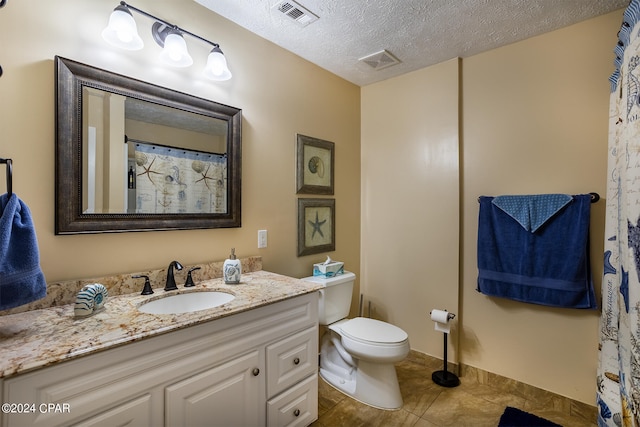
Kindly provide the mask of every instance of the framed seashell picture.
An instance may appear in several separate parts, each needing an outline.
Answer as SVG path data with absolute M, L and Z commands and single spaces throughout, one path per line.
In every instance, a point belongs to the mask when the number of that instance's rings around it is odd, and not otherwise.
M 297 146 L 296 191 L 297 194 L 309 194 L 334 195 L 334 143 L 327 141 L 303 135 L 297 133 Z

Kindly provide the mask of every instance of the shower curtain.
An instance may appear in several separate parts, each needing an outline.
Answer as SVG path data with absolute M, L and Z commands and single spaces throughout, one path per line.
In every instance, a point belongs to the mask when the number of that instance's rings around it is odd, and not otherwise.
M 227 155 L 180 149 L 149 143 L 135 142 L 136 176 L 136 213 L 227 213 L 227 208 Z
M 639 426 L 640 414 L 640 84 L 640 0 L 632 0 L 624 14 L 616 50 L 616 69 L 611 78 L 611 90 L 609 116 L 608 172 L 602 297 L 602 312 L 600 323 L 599 363 L 597 375 L 598 426 Z

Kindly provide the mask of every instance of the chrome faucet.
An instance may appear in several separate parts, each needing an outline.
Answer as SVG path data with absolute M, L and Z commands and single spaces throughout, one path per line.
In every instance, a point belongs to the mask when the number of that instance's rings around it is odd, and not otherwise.
M 174 266 L 178 271 L 182 270 L 183 266 L 177 261 L 173 260 L 169 265 L 167 273 L 167 277 L 166 284 L 164 290 L 167 291 L 175 290 L 179 288 L 177 288 L 174 276 Z

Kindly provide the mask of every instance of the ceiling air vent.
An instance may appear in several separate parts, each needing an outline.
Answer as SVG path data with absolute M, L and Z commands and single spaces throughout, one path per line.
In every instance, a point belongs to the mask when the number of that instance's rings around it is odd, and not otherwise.
M 319 17 L 302 6 L 298 3 L 294 1 L 290 0 L 285 0 L 279 2 L 272 7 L 287 17 L 300 25 L 304 27 L 313 22 L 319 19 Z
M 367 64 L 376 70 L 380 70 L 400 63 L 401 61 L 399 60 L 386 50 L 383 50 L 376 53 L 360 58 L 358 60 Z

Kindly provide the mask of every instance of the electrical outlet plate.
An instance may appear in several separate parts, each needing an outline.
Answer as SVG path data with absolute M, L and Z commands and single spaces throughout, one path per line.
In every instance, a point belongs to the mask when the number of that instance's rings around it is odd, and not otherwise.
M 267 230 L 258 230 L 258 248 L 266 248 L 267 246 Z

